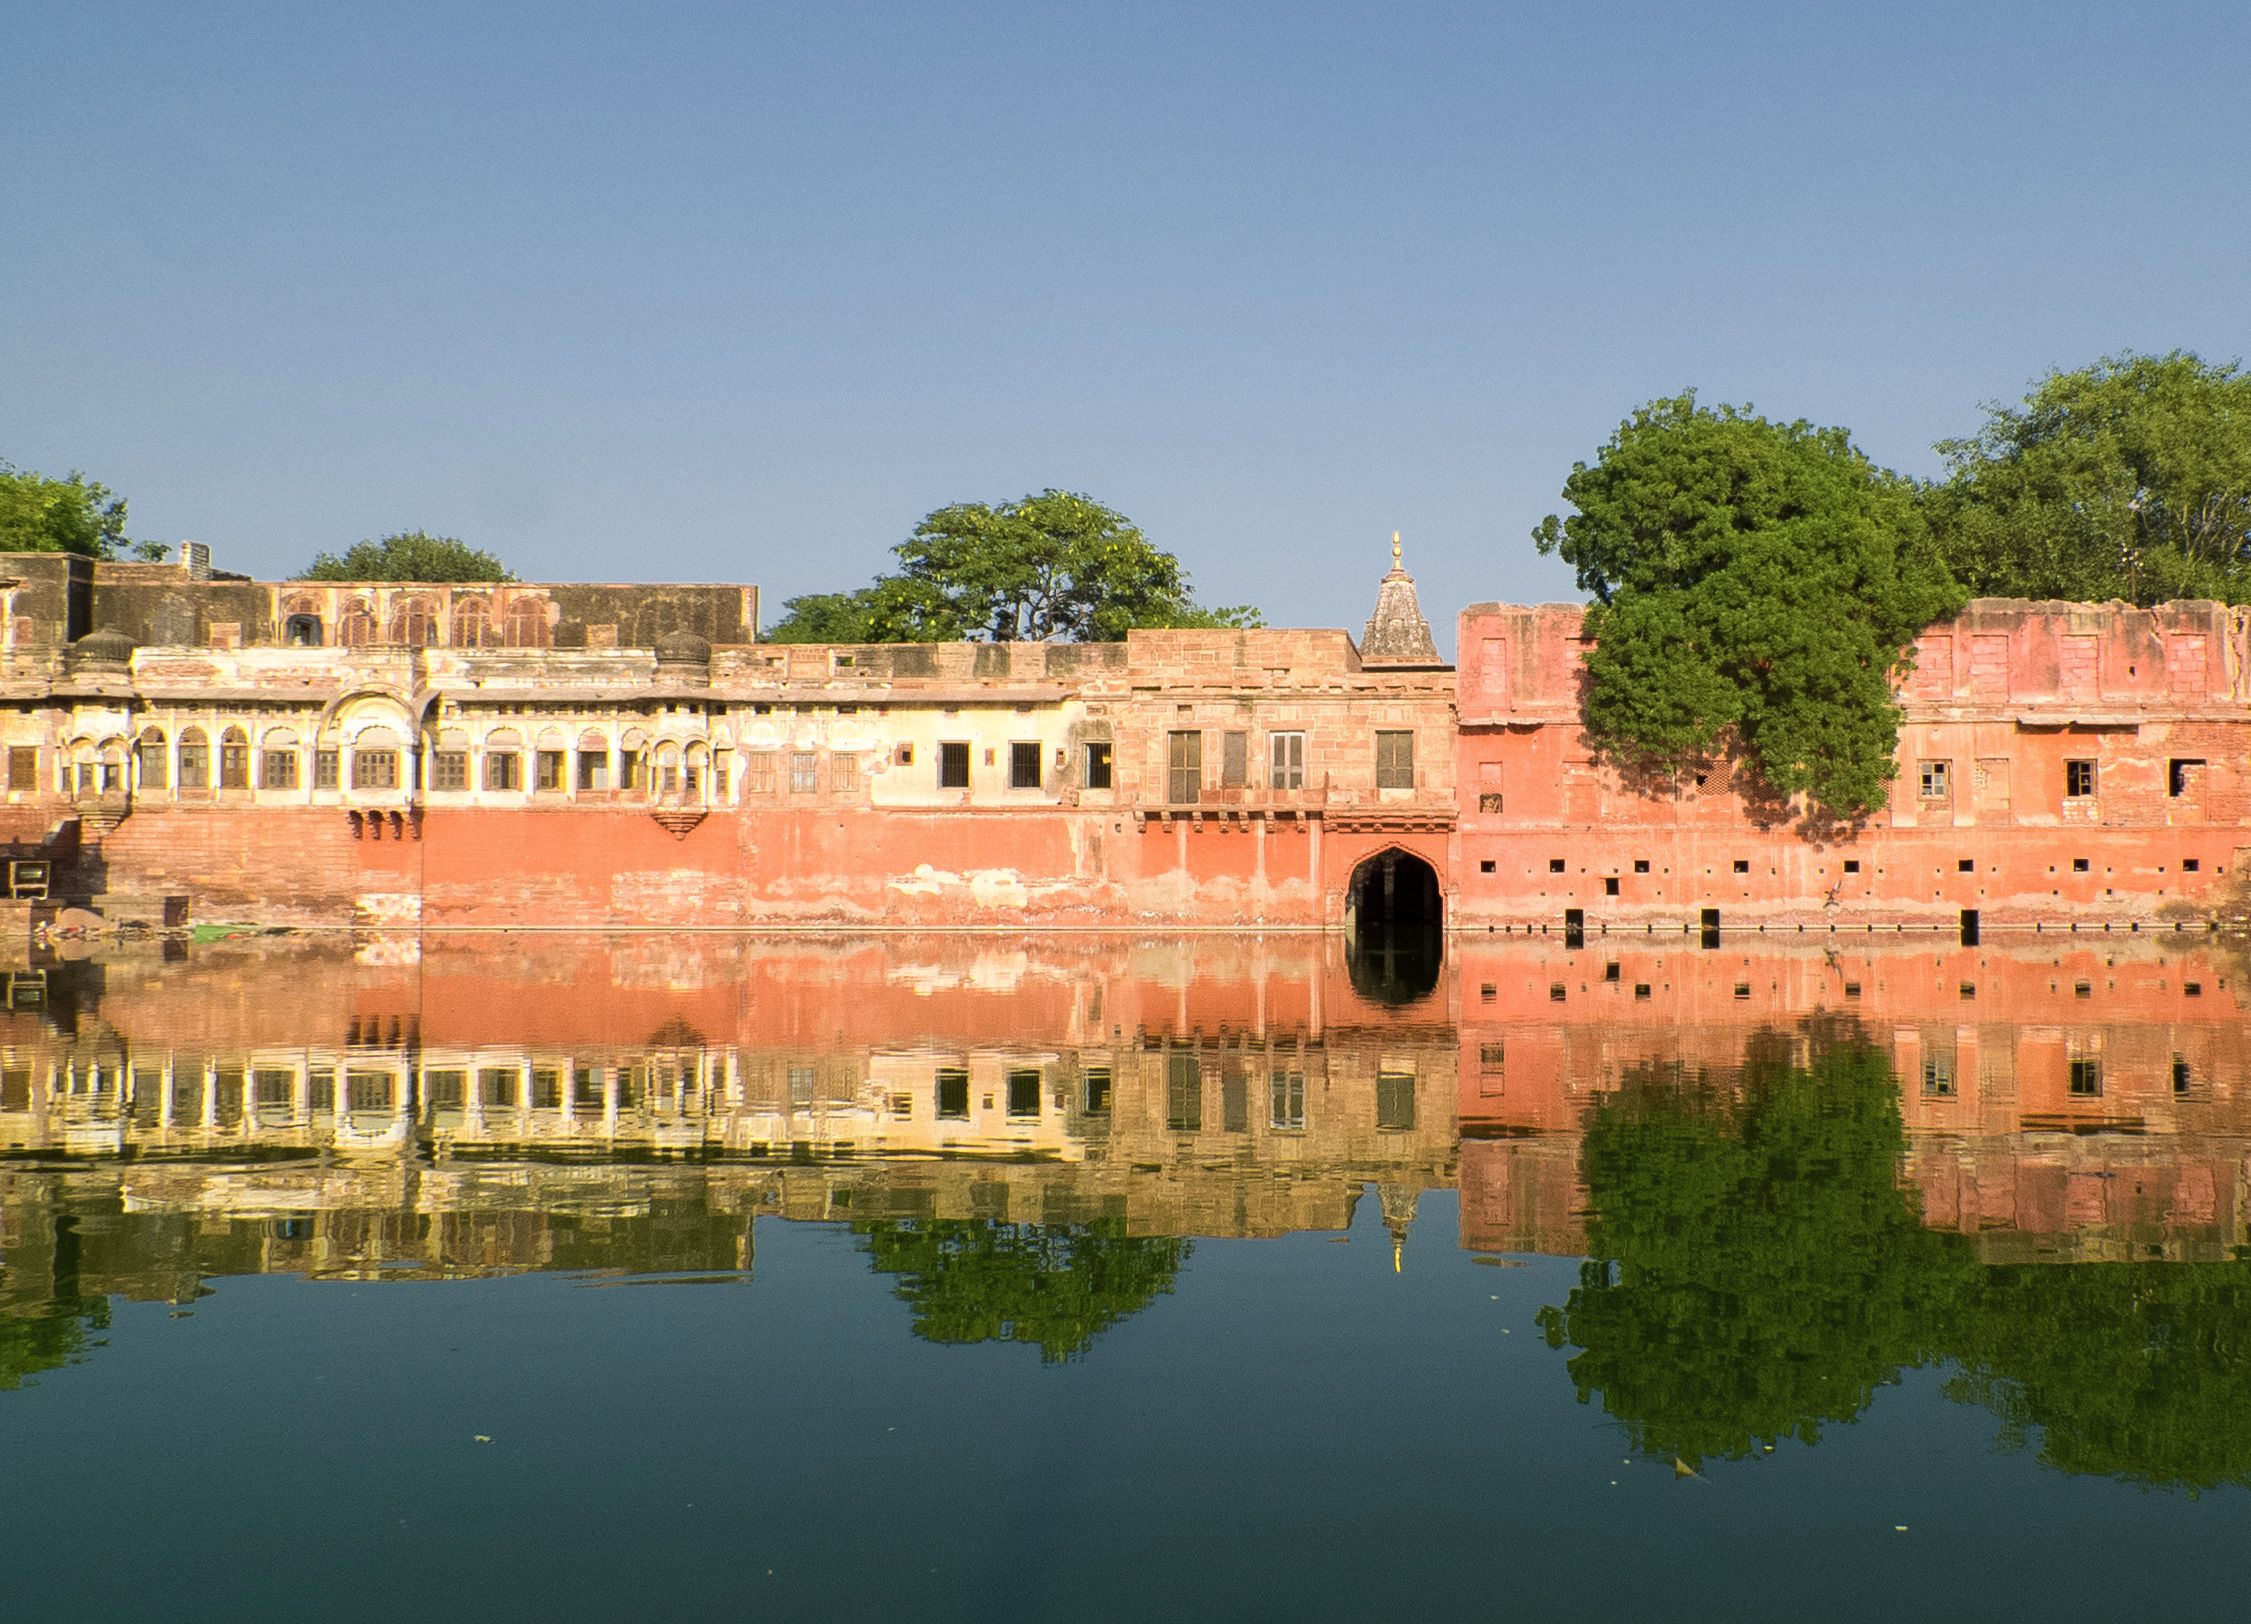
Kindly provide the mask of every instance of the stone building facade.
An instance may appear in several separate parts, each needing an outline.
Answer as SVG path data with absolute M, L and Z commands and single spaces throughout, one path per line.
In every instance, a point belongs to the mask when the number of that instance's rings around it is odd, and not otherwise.
M 1383 920 L 1476 931 L 1993 927 L 2200 915 L 2227 897 L 2250 807 L 2244 613 L 2209 604 L 2126 607 L 1984 601 L 1924 636 L 1902 691 L 1907 714 L 1892 802 L 1860 828 L 1807 835 L 1783 809 L 1750 802 L 1724 760 L 1667 785 L 1627 784 L 1591 750 L 1580 725 L 1580 611 L 1480 604 L 1461 616 L 1459 672 L 1443 662 L 1397 556 L 1359 644 L 1341 630 L 1138 630 L 1118 645 L 759 645 L 753 587 L 259 583 L 208 569 L 15 554 L 0 562 L 0 839 L 16 896 L 98 901 L 113 916 L 341 925 L 754 927 L 831 925 L 1313 927 Z

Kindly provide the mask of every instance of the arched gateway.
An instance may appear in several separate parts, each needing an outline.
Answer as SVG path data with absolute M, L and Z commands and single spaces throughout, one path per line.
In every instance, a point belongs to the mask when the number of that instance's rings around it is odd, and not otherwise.
M 1355 988 L 1364 995 L 1389 1003 L 1408 1003 L 1434 991 L 1443 954 L 1443 895 L 1437 872 L 1428 860 L 1399 847 L 1388 847 L 1362 861 L 1352 872 L 1346 906 L 1348 968 Z

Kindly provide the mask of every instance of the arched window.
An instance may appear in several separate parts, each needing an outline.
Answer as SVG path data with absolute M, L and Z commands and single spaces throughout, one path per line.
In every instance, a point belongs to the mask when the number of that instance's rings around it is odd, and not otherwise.
M 221 737 L 219 788 L 224 789 L 245 789 L 249 787 L 249 742 L 246 732 L 241 727 L 228 727 Z
M 431 601 L 422 597 L 409 597 L 398 602 L 393 608 L 388 639 L 390 643 L 414 647 L 428 647 L 435 639 L 436 619 Z
M 344 612 L 339 625 L 339 644 L 345 647 L 364 647 L 376 642 L 376 622 L 372 611 L 364 600 L 355 600 Z
M 178 741 L 177 762 L 178 766 L 177 781 L 179 789 L 201 791 L 209 788 L 209 753 L 207 736 L 201 728 L 192 726 L 181 730 Z
M 284 629 L 284 640 L 289 646 L 312 647 L 321 646 L 323 640 L 321 621 L 317 614 L 307 613 L 293 613 L 286 618 Z
M 485 598 L 472 597 L 454 602 L 452 614 L 452 646 L 459 648 L 479 648 L 490 646 L 495 640 L 489 604 Z
M 522 599 L 511 603 L 507 611 L 505 641 L 508 647 L 544 648 L 549 645 L 549 628 L 545 603 L 535 599 Z
M 285 728 L 275 728 L 268 731 L 261 741 L 258 767 L 259 787 L 263 790 L 295 790 L 300 783 L 300 755 L 295 732 Z
M 136 741 L 135 750 L 139 787 L 144 791 L 165 789 L 169 782 L 169 757 L 167 736 L 159 729 L 152 727 L 142 730 Z
M 578 740 L 576 787 L 582 791 L 602 791 L 610 788 L 610 757 L 607 738 L 597 730 L 587 730 Z

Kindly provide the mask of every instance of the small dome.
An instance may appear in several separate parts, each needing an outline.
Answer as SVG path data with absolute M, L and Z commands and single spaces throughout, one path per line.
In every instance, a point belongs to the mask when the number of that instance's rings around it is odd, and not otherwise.
M 137 645 L 131 637 L 113 629 L 99 629 L 84 636 L 72 645 L 71 652 L 82 662 L 123 666 L 128 665 Z
M 675 630 L 658 636 L 653 649 L 659 663 L 708 663 L 712 647 L 707 639 L 688 630 Z

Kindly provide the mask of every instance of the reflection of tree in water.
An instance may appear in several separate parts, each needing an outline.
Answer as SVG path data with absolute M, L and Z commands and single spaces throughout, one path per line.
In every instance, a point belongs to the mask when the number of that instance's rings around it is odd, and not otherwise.
M 88 1334 L 109 1327 L 109 1305 L 106 1296 L 83 1296 L 78 1289 L 78 1241 L 75 1220 L 63 1215 L 53 1221 L 46 1279 L 29 1292 L 19 1288 L 33 1286 L 33 1281 L 11 1280 L 7 1268 L 0 1268 L 0 1392 L 18 1389 L 27 1377 L 81 1360 L 89 1347 L 101 1345 Z
M 900 1275 L 895 1294 L 914 1307 L 914 1331 L 934 1343 L 965 1343 L 996 1340 L 1036 1343 L 1047 1361 L 1080 1355 L 1101 1331 L 1139 1311 L 1170 1287 L 1190 1247 L 1179 1238 L 1130 1236 L 1118 1219 L 1073 1225 L 1014 1224 L 982 1219 L 874 1220 L 853 1226 L 880 1272 Z
M 1597 1392 L 1640 1449 L 1693 1461 L 1742 1455 L 1787 1435 L 1813 1441 L 1822 1423 L 1853 1419 L 1879 1386 L 1928 1355 L 1927 1290 L 1942 1272 L 1939 1239 L 1924 1230 L 1895 1176 L 1904 1134 L 1886 1059 L 1854 1033 L 1811 1030 L 1811 1064 L 1791 1065 L 1788 1038 L 1766 1033 L 1755 1039 L 1740 1075 L 1723 1084 L 1670 1067 L 1638 1067 L 1592 1113 L 1585 1146 L 1585 1175 L 1595 1212 L 1581 1284 L 1562 1307 L 1545 1309 L 1541 1321 L 1552 1346 L 1578 1345 L 1570 1369 L 1583 1402 Z
M 1962 1305 L 1948 1350 L 1964 1367 L 1947 1385 L 1950 1396 L 1991 1407 L 2005 1422 L 2004 1441 L 2017 1446 L 2037 1427 L 2040 1460 L 2063 1471 L 2113 1476 L 2147 1486 L 2251 1486 L 2251 1263 L 2240 1256 L 2231 1262 L 2202 1264 L 2141 1263 L 2003 1267 L 1986 1270 L 1977 1292 Z
M 1768 1033 L 1753 1039 L 1742 1072 L 1722 1082 L 1675 1068 L 1639 1067 L 1590 1116 L 1583 1165 L 1594 1214 L 1580 1287 L 1541 1316 L 1551 1346 L 1577 1346 L 1569 1367 L 1583 1402 L 1597 1394 L 1640 1449 L 1693 1462 L 1740 1456 L 1787 1436 L 1813 1442 L 1823 1424 L 1852 1420 L 1903 1369 L 1944 1359 L 1958 1362 L 1947 1393 L 1996 1411 L 2012 1444 L 2039 1430 L 2041 1460 L 2058 1469 L 2189 1488 L 2251 1483 L 2251 1263 L 1979 1266 L 1967 1237 L 1925 1231 L 1896 1175 L 1904 1142 L 1894 1077 L 1885 1057 L 1850 1028 L 1807 1023 L 1803 1065 L 1790 1061 L 1791 1036 Z

